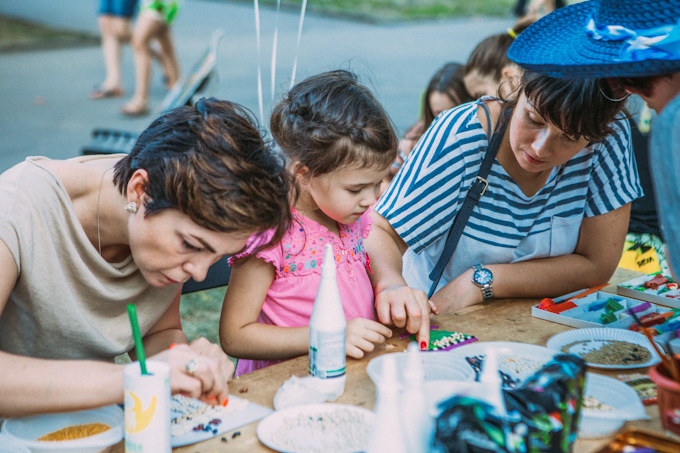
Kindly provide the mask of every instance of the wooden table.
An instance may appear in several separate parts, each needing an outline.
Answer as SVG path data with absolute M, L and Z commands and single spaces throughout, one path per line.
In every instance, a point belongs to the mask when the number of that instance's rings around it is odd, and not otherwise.
M 515 299 L 511 300 L 497 300 L 433 318 L 432 323 L 443 329 L 474 335 L 480 341 L 514 341 L 544 346 L 549 338 L 556 334 L 573 328 L 532 317 L 529 308 L 538 302 L 534 299 Z M 273 397 L 280 386 L 293 375 L 301 377 L 308 375 L 308 356 L 302 356 L 234 379 L 230 384 L 230 392 L 266 407 L 273 408 Z M 384 345 L 377 346 L 375 351 L 366 355 L 362 360 L 347 359 L 347 379 L 344 393 L 336 402 L 364 407 L 373 410 L 377 390 L 365 371 L 368 362 L 379 355 L 389 352 L 400 352 L 407 348 L 409 339 L 398 339 L 402 329 L 394 329 L 394 334 L 387 344 L 396 346 L 389 351 Z M 200 443 L 173 449 L 174 453 L 257 452 L 272 452 L 269 448 L 260 443 L 256 434 L 257 421 L 239 429 Z M 657 405 L 645 406 L 650 420 L 627 422 L 624 428 L 633 426 L 662 432 Z M 585 453 L 597 451 L 611 439 L 585 440 L 578 439 L 574 448 L 574 452 Z M 602 291 L 616 293 L 616 284 L 643 274 L 619 268 L 611 280 L 611 284 Z M 609 375 L 622 374 L 621 370 L 610 372 L 597 369 L 588 370 Z M 123 453 L 124 449 L 122 443 L 114 446 L 113 453 Z M 241 435 L 231 438 L 237 430 Z M 634 370 L 645 373 L 648 369 Z M 248 391 L 240 394 L 240 388 Z

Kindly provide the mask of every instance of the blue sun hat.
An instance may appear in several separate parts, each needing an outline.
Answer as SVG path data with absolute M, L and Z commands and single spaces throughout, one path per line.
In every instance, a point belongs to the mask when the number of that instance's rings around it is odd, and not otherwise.
M 591 0 L 558 9 L 533 24 L 518 36 L 509 49 L 508 57 L 525 69 L 555 77 L 570 78 L 639 77 L 680 72 L 680 0 Z

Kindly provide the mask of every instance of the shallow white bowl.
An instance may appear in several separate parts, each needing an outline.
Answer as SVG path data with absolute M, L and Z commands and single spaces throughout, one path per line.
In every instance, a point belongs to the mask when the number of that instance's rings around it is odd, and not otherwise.
M 107 453 L 111 447 L 122 440 L 124 427 L 124 412 L 119 406 L 110 406 L 93 410 L 68 413 L 39 415 L 7 420 L 2 427 L 2 432 L 19 440 L 34 453 L 62 453 L 66 451 L 76 453 Z M 108 424 L 112 428 L 102 433 L 81 439 L 66 441 L 37 441 L 38 438 L 55 431 L 69 426 L 96 422 Z
M 463 358 L 453 355 L 449 352 L 430 352 L 420 354 L 423 365 L 423 369 L 425 377 L 425 381 L 441 380 L 460 381 L 473 381 L 475 376 L 474 371 Z M 388 353 L 375 358 L 370 361 L 367 367 L 367 373 L 377 387 L 379 387 L 381 381 L 384 364 L 389 360 L 396 362 L 396 369 L 400 371 L 404 369 L 408 366 L 408 354 L 404 353 Z M 402 382 L 401 372 L 398 372 L 400 382 Z
M 612 411 L 582 410 L 579 425 L 579 436 L 583 438 L 596 438 L 609 436 L 623 425 L 625 421 L 649 418 L 637 393 L 632 387 L 616 379 L 593 373 L 587 373 L 584 396 L 590 396 L 614 408 Z
M 606 369 L 632 369 L 652 366 L 660 362 L 660 358 L 647 338 L 642 333 L 622 329 L 601 327 L 603 328 L 587 328 L 570 330 L 555 335 L 548 340 L 547 345 L 548 348 L 560 353 L 563 347 L 576 342 L 589 340 L 591 343 L 576 345 L 570 348 L 569 352 L 573 354 L 580 353 L 584 353 L 593 349 L 601 347 L 602 341 L 611 340 L 623 341 L 639 345 L 639 346 L 648 350 L 651 357 L 647 362 L 639 364 L 623 365 L 608 365 L 586 362 L 587 366 Z
M 27 447 L 26 447 L 18 440 L 13 437 L 0 433 L 0 453 L 31 453 L 31 450 Z
M 484 356 L 494 352 L 498 360 L 497 365 L 500 370 L 516 381 L 522 382 L 534 374 L 546 364 L 552 360 L 558 353 L 548 348 L 536 345 L 516 342 L 502 341 L 497 341 L 481 342 L 479 341 L 456 348 L 449 352 L 452 355 L 459 357 L 464 360 L 467 366 L 471 369 L 471 367 L 465 359 L 467 357 Z

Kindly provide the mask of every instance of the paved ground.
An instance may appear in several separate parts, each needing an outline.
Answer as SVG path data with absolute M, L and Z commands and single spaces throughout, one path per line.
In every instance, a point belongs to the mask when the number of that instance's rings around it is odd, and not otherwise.
M 512 18 L 500 19 L 476 18 L 377 25 L 309 15 L 305 18 L 296 79 L 339 67 L 355 70 L 374 88 L 401 133 L 417 118 L 420 95 L 432 74 L 446 61 L 465 61 L 475 44 L 488 35 L 506 30 L 513 22 Z M 0 172 L 31 155 L 44 155 L 56 158 L 67 158 L 77 155 L 81 146 L 89 141 L 90 132 L 95 126 L 140 131 L 151 121 L 152 116 L 131 120 L 118 113 L 122 99 L 94 101 L 88 99 L 89 90 L 103 79 L 104 69 L 99 47 L 84 47 L 0 55 Z M 257 114 L 257 56 L 253 7 L 242 3 L 225 3 L 195 0 L 184 0 L 182 10 L 173 30 L 182 69 L 187 70 L 202 53 L 214 29 L 223 28 L 226 34 L 219 48 L 219 80 L 217 96 L 241 103 Z M 97 0 L 0 0 L 0 13 L 67 29 L 97 32 L 96 14 Z M 276 81 L 276 98 L 286 91 L 290 82 L 299 15 L 282 11 L 279 24 L 279 44 Z M 261 12 L 263 82 L 266 119 L 271 108 L 271 53 L 275 16 L 275 10 L 264 8 Z M 134 87 L 134 71 L 131 52 L 127 48 L 123 58 L 125 88 L 130 94 Z M 152 102 L 157 107 L 165 94 L 159 70 L 156 66 L 152 87 Z

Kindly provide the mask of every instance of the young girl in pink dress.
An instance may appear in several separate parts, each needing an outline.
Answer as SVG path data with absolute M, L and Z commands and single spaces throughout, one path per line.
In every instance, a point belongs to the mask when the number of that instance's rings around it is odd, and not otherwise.
M 373 290 L 368 275 L 370 262 L 362 244 L 371 229 L 370 207 L 376 202 L 382 179 L 388 174 L 397 152 L 398 140 L 386 112 L 365 86 L 359 84 L 356 75 L 346 71 L 334 71 L 311 77 L 296 85 L 276 107 L 271 118 L 272 135 L 284 154 L 297 181 L 298 191 L 293 210 L 294 220 L 280 243 L 269 249 L 257 251 L 257 245 L 266 243 L 272 233 L 250 238 L 247 251 L 234 257 L 232 275 L 224 301 L 220 325 L 221 346 L 230 355 L 241 359 L 235 375 L 246 373 L 309 352 L 309 321 L 319 283 L 325 243 L 333 244 L 337 269 L 337 280 L 347 322 L 346 354 L 357 359 L 391 336 L 391 330 L 376 321 Z

